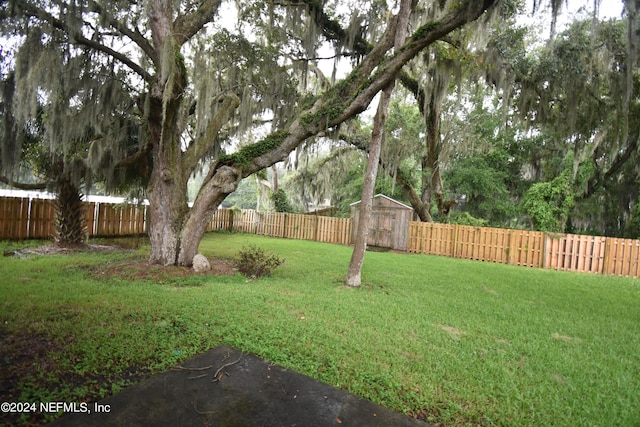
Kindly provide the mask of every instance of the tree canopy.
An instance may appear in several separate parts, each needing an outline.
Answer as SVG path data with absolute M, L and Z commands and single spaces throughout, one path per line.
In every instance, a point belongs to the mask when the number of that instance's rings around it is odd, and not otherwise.
M 36 104 L 45 108 L 47 143 L 60 145 L 65 154 L 76 139 L 89 139 L 87 161 L 119 167 L 135 165 L 143 172 L 147 165 L 150 212 L 151 263 L 190 265 L 211 215 L 228 194 L 234 191 L 241 179 L 284 159 L 308 138 L 335 127 L 366 109 L 376 94 L 397 76 L 402 67 L 429 45 L 479 17 L 500 2 L 493 0 L 457 2 L 430 2 L 413 4 L 412 34 L 402 46 L 393 50 L 396 18 L 373 26 L 371 18 L 387 10 L 387 5 L 374 3 L 365 8 L 371 16 L 350 18 L 351 29 L 343 30 L 340 19 L 330 16 L 331 5 L 301 1 L 276 3 L 253 2 L 242 6 L 239 17 L 262 16 L 269 25 L 255 27 L 255 40 L 248 41 L 241 31 L 232 34 L 221 26 L 222 0 L 186 1 L 45 1 L 15 0 L 3 3 L 0 19 L 3 38 L 17 40 L 10 67 L 15 74 L 16 97 L 11 107 L 18 122 L 25 123 L 32 118 Z M 340 54 L 352 49 L 358 64 L 346 78 L 315 94 L 292 96 L 291 88 L 299 55 L 307 67 L 324 39 L 336 44 Z M 216 156 L 216 151 L 260 117 L 272 117 L 271 131 L 259 141 L 244 146 L 236 151 Z M 187 206 L 187 180 L 205 160 L 210 162 L 209 170 L 191 208 Z M 130 134 L 131 124 L 136 126 L 138 136 L 135 151 L 117 143 Z M 241 19 L 239 27 L 251 23 Z M 239 58 L 229 54 L 238 50 Z
M 415 98 L 423 114 L 422 141 L 412 146 L 409 138 L 401 141 L 394 137 L 401 134 L 411 120 L 408 114 L 403 124 L 388 123 L 387 135 L 395 143 L 389 144 L 381 162 L 400 187 L 406 190 L 402 197 L 423 220 L 442 220 L 447 218 L 440 214 L 440 203 L 447 198 L 460 199 L 455 211 L 478 217 L 486 224 L 633 237 L 634 207 L 638 202 L 637 133 L 635 121 L 637 102 L 637 66 L 634 4 L 626 4 L 626 19 L 597 19 L 597 1 L 594 12 L 577 16 L 564 28 L 554 28 L 551 38 L 543 37 L 512 19 L 492 28 L 482 38 L 465 36 L 461 30 L 430 46 L 421 56 L 434 61 L 412 61 L 404 68 L 400 78 Z M 432 67 L 415 74 L 428 83 L 422 87 L 410 74 L 426 62 Z M 366 151 L 362 138 L 347 137 L 343 140 Z M 338 145 L 334 157 L 345 151 Z M 439 86 L 443 95 L 433 96 Z M 544 196 L 559 191 L 558 196 Z
M 151 263 L 190 265 L 208 221 L 222 201 L 248 176 L 281 161 L 315 137 L 332 135 L 341 125 L 362 113 L 382 89 L 397 78 L 417 77 L 423 86 L 416 98 L 446 100 L 458 72 L 449 80 L 424 68 L 427 59 L 441 71 L 455 58 L 467 71 L 481 63 L 492 65 L 481 69 L 510 105 L 547 135 L 553 120 L 569 123 L 554 138 L 574 143 L 574 166 L 570 174 L 577 205 L 616 178 L 637 150 L 632 123 L 634 92 L 632 88 L 636 54 L 635 35 L 636 21 L 628 20 L 627 34 L 621 25 L 597 25 L 597 34 L 590 34 L 586 24 L 556 36 L 556 41 L 532 56 L 517 51 L 518 33 L 505 32 L 492 51 L 493 62 L 476 50 L 461 50 L 468 40 L 498 31 L 488 24 L 492 19 L 505 20 L 523 5 L 516 1 L 414 1 L 406 41 L 394 49 L 396 20 L 393 5 L 371 1 L 345 11 L 341 3 L 304 1 L 229 3 L 218 0 L 183 1 L 11 0 L 0 5 L 0 29 L 3 39 L 2 79 L 11 83 L 12 92 L 3 91 L 2 175 L 12 176 L 24 138 L 14 138 L 18 130 L 28 130 L 39 116 L 43 125 L 41 143 L 62 155 L 64 170 L 73 170 L 73 164 L 81 164 L 107 181 L 116 183 L 115 176 L 134 170 L 143 180 L 150 203 Z M 323 77 L 318 67 L 321 49 L 328 45 L 336 61 L 350 60 L 354 68 L 341 80 Z M 187 183 L 200 170 L 206 174 L 190 208 L 187 203 Z M 600 117 L 592 111 L 614 104 L 621 105 L 622 119 Z M 445 200 L 437 178 L 429 182 L 430 193 Z M 426 113 L 427 136 L 440 115 Z M 425 202 L 426 180 L 422 179 L 419 201 Z M 439 132 L 433 132 L 435 152 L 439 152 Z M 397 158 L 389 169 L 402 176 Z M 435 170 L 436 163 L 426 163 L 422 173 Z M 583 80 L 566 77 L 577 73 L 588 73 Z M 631 17 L 637 5 L 629 0 L 627 8 Z M 557 12 L 562 2 L 552 0 L 552 9 Z M 532 165 L 553 168 L 550 161 Z M 418 107 L 437 105 L 419 101 Z

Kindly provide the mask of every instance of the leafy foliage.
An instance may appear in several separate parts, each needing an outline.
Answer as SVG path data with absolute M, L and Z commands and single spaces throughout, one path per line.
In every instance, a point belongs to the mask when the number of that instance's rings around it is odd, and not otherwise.
M 536 230 L 552 232 L 563 232 L 565 224 L 574 205 L 574 197 L 573 190 L 568 171 L 566 171 L 551 181 L 545 182 L 540 182 L 533 184 L 527 192 L 522 202 L 522 208 L 525 213 L 529 215 Z
M 236 264 L 239 272 L 248 277 L 253 278 L 257 278 L 265 276 L 270 276 L 273 270 L 284 263 L 284 259 L 280 258 L 274 254 L 267 251 L 266 250 L 255 245 L 250 245 L 242 248 L 238 253 L 238 258 Z
M 271 199 L 274 203 L 275 211 L 278 212 L 293 212 L 293 208 L 291 206 L 289 202 L 286 194 L 283 189 L 279 189 L 271 194 Z
M 465 212 L 458 212 L 453 215 L 451 219 L 451 223 L 461 225 L 467 225 L 471 226 L 480 227 L 489 226 L 488 221 L 480 218 L 476 218 L 472 216 L 469 212 L 463 211 Z
M 640 239 L 640 197 L 636 201 L 632 209 L 631 213 L 631 217 L 628 223 L 628 228 L 627 233 L 630 238 Z
M 222 155 L 218 159 L 221 164 L 228 164 L 239 163 L 243 165 L 247 165 L 252 160 L 277 148 L 288 135 L 286 132 L 276 132 L 255 143 L 246 145 L 236 152 L 235 153 Z
M 495 157 L 487 155 L 469 157 L 460 159 L 445 175 L 446 182 L 451 190 L 456 194 L 466 196 L 466 208 L 471 216 L 485 219 L 489 223 L 496 225 L 508 223 L 515 213 L 516 208 L 506 183 L 509 177 L 502 169 Z

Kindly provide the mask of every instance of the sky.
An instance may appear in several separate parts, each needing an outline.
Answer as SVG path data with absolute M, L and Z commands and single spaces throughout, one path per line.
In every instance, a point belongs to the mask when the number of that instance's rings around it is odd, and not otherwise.
M 591 16 L 594 6 L 594 0 L 568 0 L 562 4 L 561 14 L 558 18 L 556 31 L 559 32 L 563 30 L 574 17 L 581 17 L 585 18 Z M 551 13 L 550 9 L 546 6 L 539 10 L 532 17 L 533 0 L 527 0 L 527 13 L 519 19 L 520 22 L 530 24 L 537 24 L 541 26 L 541 35 L 548 36 L 550 29 L 550 19 Z M 623 0 L 600 0 L 599 19 L 622 18 L 623 6 Z M 543 4 L 548 3 L 543 0 Z

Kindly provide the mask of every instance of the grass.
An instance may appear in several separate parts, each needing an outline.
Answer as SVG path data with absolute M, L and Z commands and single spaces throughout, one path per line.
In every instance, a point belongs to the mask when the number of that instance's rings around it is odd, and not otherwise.
M 19 401 L 64 401 L 95 400 L 220 344 L 234 346 L 374 401 L 395 410 L 425 418 L 436 425 L 473 425 L 640 426 L 640 281 L 632 279 L 550 271 L 418 255 L 367 252 L 361 289 L 342 287 L 352 248 L 320 243 L 224 233 L 206 235 L 199 250 L 210 258 L 233 258 L 241 248 L 252 243 L 273 252 L 287 261 L 270 277 L 252 281 L 240 276 L 115 276 L 104 273 L 145 259 L 149 247 L 130 252 L 0 258 L 0 334 L 14 351 L 9 357 L 18 386 L 12 399 Z M 36 374 L 18 362 L 47 365 Z M 20 336 L 29 341 L 32 355 L 19 346 Z M 4 242 L 0 249 L 15 245 Z

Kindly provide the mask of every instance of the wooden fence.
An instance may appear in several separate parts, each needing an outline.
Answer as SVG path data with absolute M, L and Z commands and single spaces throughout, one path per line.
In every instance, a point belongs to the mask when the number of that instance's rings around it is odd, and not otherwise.
M 85 204 L 87 209 L 85 217 L 89 236 L 121 236 L 146 234 L 147 230 L 146 222 L 148 207 L 147 205 L 138 205 L 130 204 L 126 205 L 89 202 Z
M 2 197 L 0 201 L 0 239 L 10 239 L 14 240 L 29 239 L 46 239 L 52 237 L 55 232 L 55 215 L 54 200 L 48 199 Z M 88 236 L 92 237 L 103 236 L 117 236 L 146 234 L 146 222 L 147 206 L 141 205 L 125 205 L 105 203 L 84 202 L 85 214 L 85 223 Z
M 0 238 L 18 240 L 36 238 L 48 238 L 53 234 L 52 231 L 54 226 L 55 212 L 53 201 L 49 199 L 5 198 L 0 198 Z
M 351 243 L 351 220 L 347 218 L 338 218 L 300 214 L 269 212 L 258 212 L 251 210 L 238 210 L 220 209 L 214 215 L 208 227 L 209 231 L 219 230 L 238 231 L 276 237 L 309 240 L 347 245 Z
M 408 252 L 438 255 L 459 258 L 517 265 L 531 267 L 542 267 L 543 257 L 544 233 L 538 232 L 445 224 L 415 222 L 411 221 L 409 227 L 409 245 Z
M 408 252 L 436 255 L 530 267 L 623 276 L 640 277 L 640 241 L 636 240 L 491 228 L 432 223 L 409 222 Z M 337 218 L 311 215 L 224 209 L 219 209 L 209 223 L 208 231 L 224 230 L 348 245 L 351 241 L 352 221 L 348 218 Z M 55 224 L 54 200 L 44 199 L 12 198 L 0 198 L 0 239 L 17 239 L 48 238 L 53 235 Z M 121 205 L 85 202 L 87 231 L 89 236 L 117 236 L 145 234 L 147 230 L 146 218 L 148 207 L 144 205 Z
M 411 222 L 409 228 L 409 245 L 408 252 L 446 256 L 450 257 L 549 269 L 623 276 L 640 277 L 640 241 L 636 240 L 565 234 L 554 234 L 541 232 L 431 223 Z
M 636 240 L 615 238 L 606 238 L 607 244 L 605 248 L 604 263 L 604 273 L 615 275 L 636 277 L 640 277 L 640 241 Z

